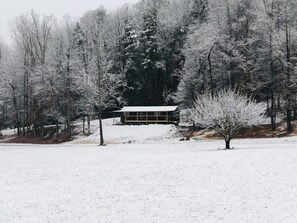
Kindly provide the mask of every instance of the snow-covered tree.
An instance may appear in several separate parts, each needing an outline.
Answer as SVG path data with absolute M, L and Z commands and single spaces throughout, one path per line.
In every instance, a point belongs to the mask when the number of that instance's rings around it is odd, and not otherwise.
M 208 0 L 193 0 L 192 3 L 192 9 L 190 14 L 192 22 L 197 23 L 197 22 L 201 24 L 202 23 L 206 22 L 208 18 Z
M 296 19 L 297 13 L 296 0 L 140 0 L 137 4 L 124 6 L 114 11 L 107 11 L 103 8 L 87 12 L 81 19 L 69 20 L 69 25 L 62 25 L 52 16 L 40 16 L 33 11 L 17 17 L 11 24 L 13 40 L 13 47 L 7 49 L 13 59 L 3 63 L 3 48 L 0 47 L 0 73 L 7 78 L 0 84 L 7 93 L 0 98 L 9 109 L 5 113 L 10 114 L 6 123 L 17 126 L 20 134 L 29 134 L 34 126 L 36 136 L 44 136 L 43 128 L 44 124 L 65 123 L 66 130 L 70 131 L 70 123 L 76 118 L 87 115 L 89 121 L 92 114 L 110 110 L 123 104 L 134 105 L 158 105 L 180 103 L 186 108 L 192 108 L 199 95 L 210 91 L 213 97 L 223 88 L 237 89 L 267 104 L 267 114 L 271 116 L 272 131 L 276 128 L 276 115 L 282 114 L 287 117 L 288 130 L 293 130 L 292 120 L 297 119 L 297 74 L 297 27 Z
M 142 97 L 141 92 L 143 79 L 141 69 L 141 54 L 138 40 L 139 36 L 137 32 L 133 26 L 132 20 L 126 20 L 125 30 L 124 34 L 122 38 L 122 42 L 124 47 L 124 56 L 125 60 L 124 64 L 125 64 L 124 68 L 125 80 L 126 83 L 123 90 L 123 94 L 125 102 L 130 105 L 141 105 L 141 99 Z
M 104 145 L 103 131 L 102 118 L 102 114 L 105 109 L 112 107 L 115 103 L 117 85 L 118 81 L 114 81 L 114 75 L 109 72 L 111 65 L 107 55 L 104 34 L 104 26 L 106 18 L 106 12 L 103 7 L 93 11 L 90 11 L 83 16 L 82 23 L 89 34 L 90 44 L 92 48 L 92 59 L 90 62 L 90 73 L 92 74 L 90 78 L 89 88 L 92 91 L 88 91 L 89 93 L 89 103 L 92 103 L 94 107 L 97 112 L 99 120 L 100 136 L 100 145 Z
M 11 59 L 9 55 L 9 50 L 5 43 L 1 41 L 0 42 L 0 90 L 0 115 L 1 113 L 0 120 L 0 136 L 2 136 L 2 130 L 4 127 L 8 127 L 5 125 L 7 124 L 5 121 L 7 115 L 6 114 L 6 103 L 9 97 L 9 93 L 8 88 L 9 87 L 8 83 L 11 79 L 8 72 L 7 65 L 9 60 Z
M 263 118 L 265 110 L 265 105 L 261 103 L 256 103 L 256 101 L 251 98 L 236 92 L 232 90 L 223 90 L 218 92 L 213 98 L 211 94 L 204 94 L 198 97 L 195 103 L 193 112 L 193 116 L 196 124 L 202 127 L 213 129 L 222 136 L 224 137 L 226 144 L 226 149 L 230 149 L 230 142 L 233 137 L 238 133 L 238 131 L 244 127 L 249 127 L 261 124 L 263 122 Z
M 46 84 L 43 79 L 38 78 L 38 71 L 46 69 L 47 65 L 47 59 L 51 38 L 52 30 L 55 24 L 55 18 L 52 16 L 44 16 L 40 19 L 39 15 L 32 10 L 29 14 L 18 16 L 11 24 L 11 28 L 15 45 L 15 50 L 14 54 L 15 58 L 15 67 L 19 78 L 16 84 L 14 84 L 14 91 L 16 95 L 20 94 L 23 96 L 18 98 L 18 103 L 22 119 L 21 123 L 23 128 L 23 133 L 25 136 L 25 127 L 29 128 L 33 124 L 35 129 L 34 133 L 38 136 L 43 136 L 45 113 L 45 106 L 44 98 L 40 97 L 39 92 L 34 91 L 37 88 L 41 89 L 42 85 Z
M 293 127 L 291 122 L 292 120 L 293 100 L 294 88 L 296 88 L 296 84 L 293 84 L 297 81 L 292 74 L 296 68 L 293 67 L 296 66 L 296 47 L 295 47 L 297 36 L 297 24 L 296 26 L 297 5 L 296 1 L 292 0 L 280 0 L 278 3 L 279 11 L 278 15 L 280 16 L 278 23 L 281 35 L 280 41 L 282 44 L 283 54 L 284 72 L 285 79 L 284 98 L 286 102 L 286 113 L 287 129 L 289 132 L 293 131 Z
M 185 57 L 182 50 L 187 38 L 189 21 L 188 16 L 191 11 L 191 0 L 177 1 L 179 0 L 172 0 L 174 1 L 169 1 L 165 4 L 161 5 L 159 12 L 158 19 L 158 35 L 159 49 L 161 57 L 164 62 L 165 70 L 165 84 L 163 96 L 166 104 L 173 104 L 173 96 L 176 91 L 179 84 Z
M 147 99 L 143 102 L 147 105 L 162 105 L 164 102 L 163 94 L 165 79 L 165 66 L 164 62 L 161 57 L 159 49 L 160 44 L 159 44 L 157 36 L 158 28 L 158 9 L 162 3 L 157 1 L 153 0 L 147 7 L 145 14 L 143 16 L 143 29 L 141 33 L 140 42 L 142 53 L 143 59 L 142 64 L 143 68 L 144 80 L 143 90 L 144 94 Z

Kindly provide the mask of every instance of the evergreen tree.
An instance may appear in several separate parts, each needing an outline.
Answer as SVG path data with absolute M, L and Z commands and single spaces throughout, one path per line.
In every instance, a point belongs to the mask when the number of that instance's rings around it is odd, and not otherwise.
M 125 32 L 122 40 L 124 47 L 124 59 L 125 57 L 124 67 L 125 81 L 126 83 L 123 90 L 123 95 L 125 102 L 129 105 L 141 105 L 143 101 L 142 93 L 141 90 L 143 85 L 144 80 L 142 76 L 141 67 L 141 61 L 139 43 L 139 36 L 133 26 L 130 20 L 126 20 Z
M 143 30 L 141 33 L 140 44 L 141 44 L 143 60 L 142 64 L 145 83 L 143 89 L 143 93 L 147 99 L 144 103 L 147 105 L 162 105 L 164 102 L 164 97 L 163 95 L 165 79 L 165 66 L 164 62 L 161 57 L 159 50 L 159 45 L 157 37 L 158 25 L 157 21 L 158 9 L 158 3 L 153 2 L 152 6 L 149 7 L 143 17 Z

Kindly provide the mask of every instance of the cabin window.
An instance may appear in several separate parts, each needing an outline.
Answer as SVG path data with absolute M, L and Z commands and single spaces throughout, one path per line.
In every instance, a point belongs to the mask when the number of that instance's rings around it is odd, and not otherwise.
M 146 113 L 144 112 L 139 112 L 138 116 L 138 120 L 146 120 Z

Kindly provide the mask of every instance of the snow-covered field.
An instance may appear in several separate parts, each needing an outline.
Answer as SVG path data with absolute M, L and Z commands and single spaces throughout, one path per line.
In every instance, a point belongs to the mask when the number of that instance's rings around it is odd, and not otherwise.
M 297 222 L 297 137 L 277 139 L 256 139 L 234 140 L 230 144 L 237 149 L 229 151 L 220 151 L 216 148 L 225 146 L 223 141 L 188 141 L 180 142 L 175 126 L 166 125 L 126 126 L 113 125 L 113 120 L 104 120 L 104 135 L 107 146 L 99 147 L 98 121 L 92 121 L 92 135 L 88 137 L 77 136 L 75 141 L 61 145 L 30 145 L 0 144 L 0 223 L 63 223 L 148 222 L 283 222 Z M 5 135 L 13 134 L 13 130 L 4 131 Z
M 194 222 L 253 222 L 297 222 L 297 138 L 283 138 L 285 139 L 235 140 L 232 144 L 237 149 L 229 151 L 220 151 L 216 149 L 223 145 L 222 141 L 173 142 L 164 141 L 141 144 L 114 144 L 101 147 L 94 145 L 26 145 L 0 144 L 0 223 L 86 223 L 129 222 L 133 223 L 152 222 Z
M 109 119 L 103 120 L 103 125 L 104 139 L 107 144 L 112 144 L 135 143 L 149 143 L 172 140 L 174 139 L 178 141 L 176 137 L 176 127 L 173 125 L 132 125 L 128 126 L 120 125 L 116 125 L 116 123 L 119 123 L 119 118 Z M 69 144 L 76 144 L 80 143 L 89 144 L 99 144 L 99 139 L 98 120 L 91 121 L 91 130 L 94 134 L 87 137 L 81 135 L 76 137 L 74 141 Z M 82 123 L 79 124 L 82 126 Z

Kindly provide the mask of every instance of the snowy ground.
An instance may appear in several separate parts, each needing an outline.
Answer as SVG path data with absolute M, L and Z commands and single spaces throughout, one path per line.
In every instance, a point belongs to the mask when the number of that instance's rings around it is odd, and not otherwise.
M 229 151 L 220 151 L 216 149 L 223 145 L 223 141 L 171 142 L 159 142 L 140 144 L 116 144 L 100 147 L 93 145 L 59 145 L 55 146 L 41 145 L 11 145 L 0 144 L 0 223 L 92 223 L 123 222 L 127 223 L 166 222 L 174 223 L 201 222 L 255 222 L 297 222 L 297 137 L 280 139 L 236 140 L 232 144 L 237 149 Z
M 17 134 L 16 129 L 6 129 L 8 130 L 3 130 L 2 133 L 3 136 L 9 136 Z
M 176 136 L 177 130 L 174 125 L 129 125 L 131 126 L 123 125 L 116 125 L 117 122 L 118 124 L 120 119 L 116 118 L 112 119 L 103 120 L 103 127 L 104 139 L 106 144 L 141 143 L 149 143 L 172 140 L 174 137 L 176 141 L 177 140 Z M 76 136 L 74 142 L 70 142 L 70 144 L 77 144 L 81 143 L 88 144 L 99 144 L 99 139 L 98 120 L 91 121 L 91 130 L 94 134 L 87 137 L 80 135 L 81 136 Z M 82 124 L 79 125 L 82 126 Z

